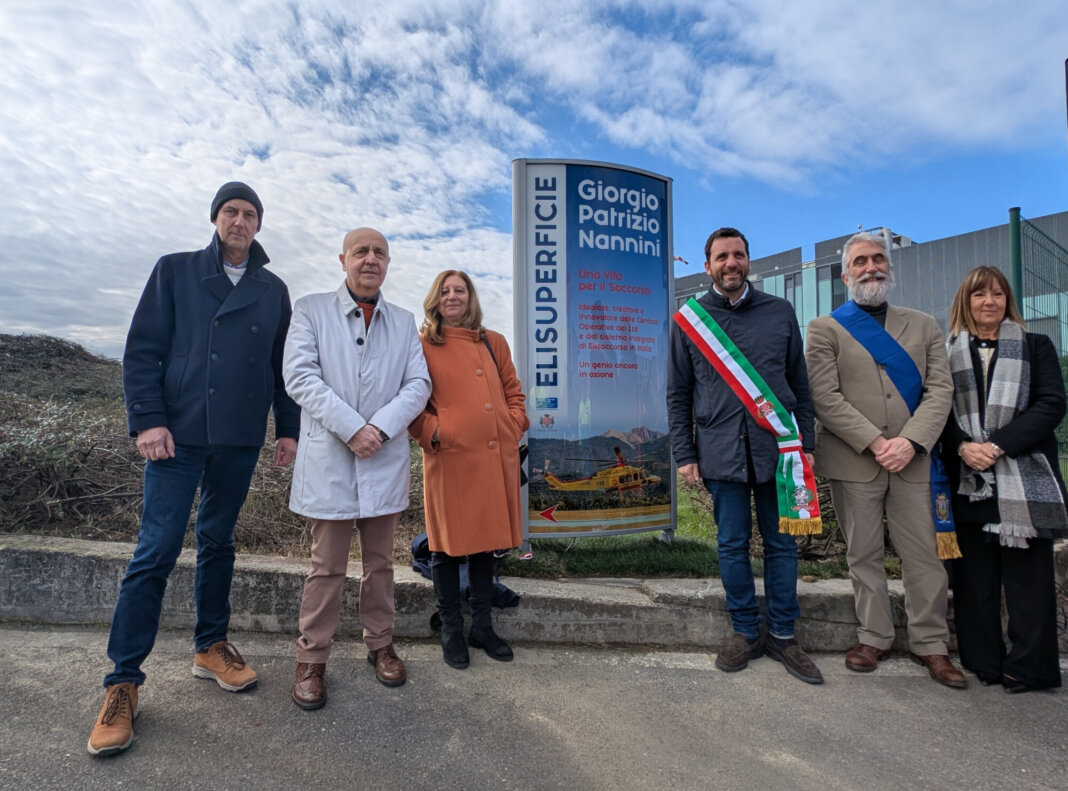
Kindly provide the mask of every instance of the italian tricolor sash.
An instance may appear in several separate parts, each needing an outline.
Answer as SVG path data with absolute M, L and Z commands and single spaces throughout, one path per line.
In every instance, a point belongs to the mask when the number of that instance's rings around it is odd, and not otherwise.
M 804 455 L 795 419 L 782 405 L 775 394 L 714 319 L 695 299 L 691 298 L 674 316 L 675 321 L 706 357 L 757 423 L 776 437 L 779 451 L 776 479 L 780 532 L 794 535 L 821 534 L 822 528 L 814 475 Z

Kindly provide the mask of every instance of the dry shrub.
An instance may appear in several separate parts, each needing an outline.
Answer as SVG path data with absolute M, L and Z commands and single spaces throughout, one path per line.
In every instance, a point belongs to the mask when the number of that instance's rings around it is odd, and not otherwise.
M 74 343 L 42 336 L 0 335 L 0 531 L 116 541 L 136 541 L 141 508 L 143 463 L 127 431 L 121 388 L 120 362 L 93 355 Z M 292 469 L 273 466 L 273 441 L 264 448 L 234 534 L 238 552 L 306 557 L 311 540 L 304 520 L 287 509 Z M 412 445 L 412 506 L 404 514 L 396 536 L 394 562 L 410 563 L 410 539 L 423 530 L 421 452 Z M 196 546 L 192 529 L 186 535 L 186 546 Z M 273 437 L 273 418 L 267 436 Z M 354 540 L 354 558 L 359 553 Z
M 0 393 L 0 528 L 8 532 L 29 532 L 112 540 L 129 540 L 136 536 L 141 497 L 140 480 L 140 460 L 131 440 L 114 429 L 115 417 L 91 402 L 65 403 L 14 393 Z

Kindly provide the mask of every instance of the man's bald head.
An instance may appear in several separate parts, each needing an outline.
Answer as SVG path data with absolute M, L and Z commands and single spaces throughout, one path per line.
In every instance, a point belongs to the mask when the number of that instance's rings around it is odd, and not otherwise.
M 349 248 L 357 238 L 368 237 L 376 237 L 385 246 L 385 253 L 388 257 L 388 242 L 382 233 L 375 229 L 367 227 L 360 227 L 349 231 L 344 237 L 341 254 L 347 253 Z
M 390 259 L 388 243 L 383 234 L 373 228 L 361 227 L 350 231 L 344 236 L 342 252 L 339 256 L 349 290 L 360 297 L 372 298 L 377 294 L 386 275 Z

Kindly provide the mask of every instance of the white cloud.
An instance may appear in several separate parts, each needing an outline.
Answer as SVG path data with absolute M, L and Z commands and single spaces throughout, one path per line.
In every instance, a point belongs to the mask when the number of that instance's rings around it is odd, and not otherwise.
M 209 240 L 208 205 L 217 186 L 235 177 L 254 185 L 265 204 L 264 244 L 294 295 L 337 287 L 339 239 L 354 224 L 375 225 L 391 238 L 394 260 L 386 294 L 418 314 L 432 275 L 446 266 L 477 272 L 489 324 L 511 334 L 510 160 L 518 155 L 602 158 L 605 148 L 676 162 L 676 190 L 715 174 L 809 187 L 831 172 L 952 147 L 1008 146 L 1037 138 L 1053 122 L 1063 127 L 1063 46 L 1068 30 L 1060 4 L 1047 0 L 1006 9 L 995 3 L 843 2 L 639 2 L 554 0 L 537 4 L 395 0 L 388 4 L 261 0 L 228 6 L 205 2 L 9 2 L 0 7 L 0 132 L 0 330 L 38 330 L 63 335 L 115 354 L 150 266 L 163 252 L 201 247 Z
M 827 166 L 851 167 L 870 158 L 897 155 L 912 146 L 1009 145 L 1053 120 L 1063 125 L 1063 44 L 1068 38 L 1068 23 L 1058 3 L 1042 2 L 1010 7 L 1002 3 L 854 2 L 831 0 L 789 4 L 768 0 L 741 3 L 644 3 L 645 13 L 625 27 L 611 21 L 615 8 L 635 8 L 638 4 L 603 2 L 510 5 L 497 19 L 498 50 L 514 54 L 519 66 L 578 116 L 591 121 L 609 140 L 639 149 L 659 147 L 685 167 L 764 178 L 804 180 Z

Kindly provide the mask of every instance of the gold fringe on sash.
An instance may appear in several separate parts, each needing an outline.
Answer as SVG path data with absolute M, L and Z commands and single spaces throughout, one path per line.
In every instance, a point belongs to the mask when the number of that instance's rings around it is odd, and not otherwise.
M 796 536 L 803 535 L 817 535 L 821 534 L 823 529 L 821 518 L 799 519 L 793 519 L 785 517 L 779 517 L 779 532 Z
M 953 559 L 962 557 L 955 532 L 950 531 L 936 532 L 938 555 L 939 560 Z

